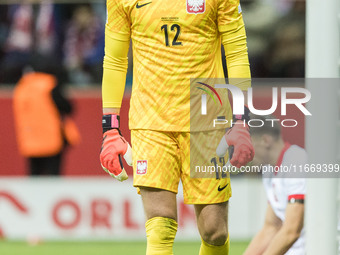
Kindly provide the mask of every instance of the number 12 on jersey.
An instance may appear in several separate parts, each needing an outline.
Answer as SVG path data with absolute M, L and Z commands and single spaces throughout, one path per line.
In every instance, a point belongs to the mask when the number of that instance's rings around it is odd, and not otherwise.
M 174 32 L 172 33 L 176 33 L 175 34 L 172 41 L 172 46 L 177 46 L 182 45 L 182 42 L 178 41 L 178 37 L 179 37 L 181 31 L 181 27 L 177 24 L 173 24 L 172 26 L 171 24 L 170 30 Z M 168 25 L 166 24 L 162 26 L 161 29 L 162 30 L 164 31 L 165 40 L 165 44 L 166 46 L 170 46 L 169 41 L 169 36 Z

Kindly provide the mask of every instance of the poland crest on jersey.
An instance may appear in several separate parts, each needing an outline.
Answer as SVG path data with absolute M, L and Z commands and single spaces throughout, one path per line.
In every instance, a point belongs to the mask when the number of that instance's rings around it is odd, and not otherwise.
M 137 169 L 136 173 L 140 175 L 142 175 L 146 174 L 147 170 L 147 160 L 137 160 Z
M 200 14 L 205 12 L 205 0 L 186 0 L 187 2 L 187 13 L 192 14 Z

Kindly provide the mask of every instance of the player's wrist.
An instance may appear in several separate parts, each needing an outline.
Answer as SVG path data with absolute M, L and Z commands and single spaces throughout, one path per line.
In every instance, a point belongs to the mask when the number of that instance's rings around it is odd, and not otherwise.
M 120 115 L 120 109 L 122 108 L 118 107 L 103 107 L 102 109 L 103 115 L 111 114 Z
M 240 115 L 235 114 L 233 115 L 232 126 L 230 127 L 242 125 L 244 127 L 249 129 L 249 125 L 248 124 L 251 118 L 250 116 L 250 112 L 249 108 L 245 105 L 244 106 L 244 114 L 238 114 Z
M 245 105 L 244 106 L 244 114 L 234 114 L 233 117 L 233 123 L 236 123 L 237 121 L 241 121 L 248 125 L 248 123 L 250 119 L 250 112 L 249 108 Z
M 103 133 L 104 133 L 113 129 L 117 129 L 119 133 L 120 123 L 120 116 L 117 114 L 104 114 L 102 118 L 102 127 Z

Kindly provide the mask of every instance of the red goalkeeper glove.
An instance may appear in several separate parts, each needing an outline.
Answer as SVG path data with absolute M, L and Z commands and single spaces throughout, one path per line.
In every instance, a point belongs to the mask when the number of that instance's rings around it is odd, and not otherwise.
M 222 138 L 216 152 L 219 157 L 224 157 L 227 151 L 227 150 L 231 148 L 229 155 L 230 161 L 229 159 L 230 164 L 239 168 L 242 166 L 244 166 L 252 160 L 254 156 L 254 149 L 252 144 L 248 126 L 247 123 L 249 120 L 249 111 L 245 106 L 246 115 L 234 116 L 233 125 Z
M 103 169 L 113 177 L 121 181 L 128 179 L 128 176 L 126 172 L 123 167 L 123 163 L 121 158 L 122 154 L 124 158 L 128 165 L 132 166 L 132 151 L 130 146 L 128 142 L 124 138 L 121 134 L 119 127 L 119 115 L 104 115 L 102 123 L 103 127 L 103 139 L 102 146 L 100 154 L 100 161 Z

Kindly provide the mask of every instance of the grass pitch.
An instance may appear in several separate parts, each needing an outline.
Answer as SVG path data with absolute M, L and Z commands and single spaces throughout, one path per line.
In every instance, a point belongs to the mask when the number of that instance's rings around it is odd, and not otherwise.
M 33 245 L 26 242 L 12 241 L 0 241 L 0 254 L 3 255 L 79 255 L 77 254 L 86 255 L 145 255 L 146 243 L 144 242 L 133 242 L 129 241 L 125 242 L 44 242 Z M 200 242 L 180 242 L 175 242 L 174 249 L 174 255 L 197 255 L 199 251 Z M 230 255 L 241 255 L 247 247 L 248 242 L 231 242 L 230 249 Z

